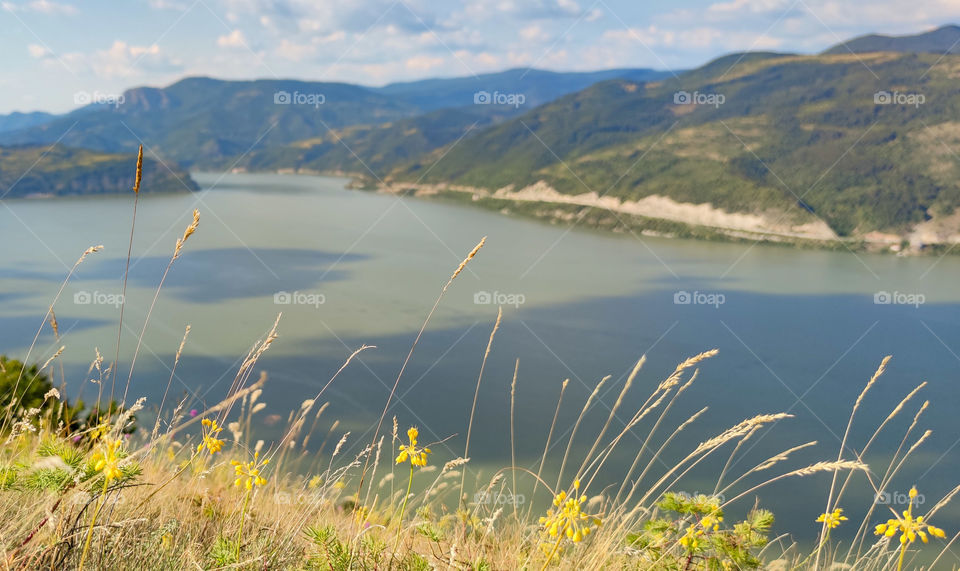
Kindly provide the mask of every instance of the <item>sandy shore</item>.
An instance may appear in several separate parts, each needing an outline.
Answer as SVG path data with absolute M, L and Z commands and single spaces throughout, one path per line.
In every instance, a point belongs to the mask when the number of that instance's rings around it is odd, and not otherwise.
M 728 212 L 706 203 L 702 204 L 683 203 L 664 196 L 652 195 L 636 201 L 622 201 L 614 197 L 600 196 L 595 192 L 573 195 L 560 193 L 545 182 L 541 181 L 516 191 L 511 185 L 494 191 L 461 185 L 435 184 L 389 183 L 378 186 L 380 191 L 394 193 L 414 190 L 417 196 L 435 195 L 442 191 L 451 191 L 471 194 L 475 199 L 490 198 L 520 202 L 537 202 L 595 207 L 619 213 L 666 220 L 727 231 L 825 241 L 839 240 L 838 236 L 821 220 L 813 219 L 802 224 L 788 224 L 787 217 L 774 213 L 767 215 Z

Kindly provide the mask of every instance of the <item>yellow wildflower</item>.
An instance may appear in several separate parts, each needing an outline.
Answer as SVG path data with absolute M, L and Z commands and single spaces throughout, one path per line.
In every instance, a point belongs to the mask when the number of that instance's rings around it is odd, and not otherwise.
M 575 495 L 568 497 L 566 491 L 561 491 L 553 500 L 554 508 L 549 509 L 546 516 L 539 519 L 539 523 L 550 536 L 559 539 L 564 536 L 574 542 L 579 542 L 592 532 L 591 525 L 600 526 L 602 522 L 599 517 L 582 513 L 582 505 L 587 502 L 587 496 L 582 494 L 579 498 Z M 579 480 L 575 480 L 573 485 L 574 489 L 574 494 L 579 490 L 580 484 Z
M 204 418 L 201 422 L 204 427 L 201 443 L 197 447 L 197 453 L 201 452 L 206 447 L 211 455 L 221 450 L 225 441 L 217 438 L 222 429 L 215 420 L 208 419 Z
M 117 453 L 122 443 L 120 439 L 111 442 L 107 442 L 102 448 L 91 457 L 95 472 L 102 472 L 107 482 L 122 476 L 122 473 L 119 467 L 120 458 L 118 457 Z
M 427 465 L 427 455 L 433 452 L 430 449 L 425 447 L 421 448 L 417 446 L 418 440 L 418 429 L 412 426 L 407 432 L 409 443 L 408 445 L 399 445 L 400 454 L 396 457 L 396 463 L 399 464 L 409 460 L 412 466 L 417 466 L 422 467 Z
M 847 517 L 842 515 L 842 508 L 837 508 L 831 513 L 823 513 L 817 518 L 816 522 L 821 523 L 825 523 L 829 529 L 833 529 L 839 526 L 842 521 L 848 521 Z
M 97 441 L 110 432 L 111 428 L 110 423 L 100 423 L 89 431 L 88 435 L 91 441 Z
M 719 515 L 708 515 L 703 517 L 700 521 L 701 526 L 706 530 L 719 531 L 720 524 L 723 520 L 723 516 Z
M 244 463 L 234 460 L 230 462 L 234 467 L 237 478 L 234 483 L 238 488 L 242 483 L 247 490 L 251 490 L 256 486 L 264 486 L 267 482 L 261 475 L 261 469 L 269 463 L 269 459 L 259 460 L 259 452 L 255 452 L 254 456 L 254 460 Z
M 680 539 L 679 543 L 685 548 L 690 551 L 696 550 L 700 545 L 701 538 L 704 534 L 703 530 L 698 528 L 694 525 L 689 525 L 684 536 Z
M 880 524 L 875 527 L 875 535 L 882 535 L 886 537 L 894 537 L 899 531 L 900 535 L 899 541 L 901 545 L 898 570 L 902 568 L 905 552 L 908 544 L 915 542 L 918 535 L 923 543 L 928 543 L 928 534 L 941 538 L 946 538 L 945 532 L 941 529 L 926 523 L 923 516 L 913 517 L 912 513 L 913 501 L 918 494 L 916 488 L 912 487 L 909 493 L 910 502 L 902 518 L 889 519 L 886 524 Z

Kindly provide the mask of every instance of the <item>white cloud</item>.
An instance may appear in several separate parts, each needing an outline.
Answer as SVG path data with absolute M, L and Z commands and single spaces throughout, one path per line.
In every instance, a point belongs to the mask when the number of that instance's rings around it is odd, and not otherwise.
M 707 11 L 717 13 L 740 13 L 744 12 L 755 13 L 762 13 L 781 12 L 795 3 L 784 0 L 731 0 L 726 2 L 717 2 L 709 6 Z
M 566 12 L 570 14 L 577 15 L 581 12 L 580 6 L 573 0 L 557 0 L 557 7 L 562 11 Z
M 108 50 L 96 52 L 91 61 L 94 73 L 102 77 L 127 77 L 137 75 L 143 69 L 155 71 L 168 71 L 176 65 L 164 55 L 158 45 L 143 46 L 131 45 L 117 39 Z
M 418 55 L 407 59 L 405 63 L 405 67 L 410 70 L 418 72 L 429 72 L 437 68 L 442 64 L 445 63 L 445 59 L 441 57 L 434 57 L 422 55 Z
M 551 36 L 544 31 L 542 27 L 538 24 L 534 24 L 519 30 L 520 37 L 527 41 L 546 41 Z
M 126 79 L 147 77 L 156 75 L 167 76 L 180 72 L 183 68 L 182 62 L 177 58 L 168 55 L 156 44 L 145 46 L 132 45 L 120 40 L 115 40 L 109 48 L 90 52 L 70 52 L 61 54 L 55 61 L 51 58 L 45 58 L 44 62 L 50 69 L 56 69 L 60 65 L 65 65 L 76 73 L 89 73 L 101 79 Z
M 187 10 L 190 6 L 187 4 L 180 2 L 168 0 L 150 0 L 149 4 L 153 8 L 159 10 L 175 10 L 180 11 Z
M 9 12 L 34 12 L 38 14 L 77 14 L 77 7 L 70 4 L 62 4 L 58 2 L 51 2 L 48 0 L 32 0 L 29 2 L 16 3 L 12 2 L 4 2 L 0 3 L 0 7 Z
M 70 15 L 79 12 L 75 6 L 68 4 L 54 2 L 47 0 L 33 0 L 23 3 L 4 2 L 0 3 L 0 7 L 9 12 L 29 12 L 47 14 L 65 14 Z
M 27 47 L 30 56 L 37 59 L 41 59 L 51 54 L 50 50 L 42 45 L 34 44 L 29 44 Z
M 662 29 L 652 25 L 645 28 L 637 28 L 612 30 L 603 34 L 604 38 L 626 46 L 632 43 L 652 49 L 660 47 L 673 49 L 702 50 L 711 48 L 720 52 L 773 49 L 782 47 L 783 40 L 763 34 L 758 36 L 748 32 L 733 32 L 720 27 L 702 27 L 682 29 Z
M 283 59 L 295 62 L 300 62 L 312 56 L 316 53 L 316 48 L 309 43 L 299 44 L 283 38 L 275 52 Z
M 243 32 L 239 29 L 235 29 L 229 34 L 218 37 L 217 42 L 218 46 L 228 48 L 239 48 L 247 46 L 247 42 Z

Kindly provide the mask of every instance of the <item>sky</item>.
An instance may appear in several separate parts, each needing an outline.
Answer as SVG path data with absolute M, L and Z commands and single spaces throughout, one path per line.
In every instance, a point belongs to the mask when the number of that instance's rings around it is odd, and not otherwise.
M 674 0 L 667 2 L 633 0 L 0 0 L 0 112 L 43 110 L 65 112 L 93 98 L 108 101 L 128 88 L 142 85 L 165 86 L 185 76 L 204 75 L 227 79 L 292 78 L 319 81 L 340 81 L 370 85 L 432 77 L 467 76 L 517 67 L 577 71 L 627 67 L 677 70 L 691 68 L 730 52 L 750 50 L 814 53 L 846 39 L 867 33 L 914 34 L 960 20 L 960 0 L 915 0 L 908 5 L 900 0 Z

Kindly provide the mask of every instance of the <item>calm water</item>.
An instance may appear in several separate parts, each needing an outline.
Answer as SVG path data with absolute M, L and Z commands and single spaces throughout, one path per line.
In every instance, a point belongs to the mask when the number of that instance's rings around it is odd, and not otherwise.
M 645 353 L 649 359 L 613 424 L 618 429 L 677 362 L 706 349 L 718 348 L 721 354 L 702 365 L 697 383 L 671 408 L 664 425 L 671 428 L 705 405 L 711 408 L 666 451 L 658 471 L 725 427 L 758 413 L 789 412 L 797 416 L 755 436 L 730 471 L 736 475 L 782 449 L 813 440 L 820 442 L 784 468 L 835 457 L 852 403 L 885 354 L 895 357 L 855 421 L 850 442 L 859 449 L 897 401 L 922 380 L 929 385 L 883 433 L 867 459 L 882 473 L 918 406 L 927 398 L 932 402 L 910 442 L 928 427 L 935 432 L 890 488 L 905 492 L 913 482 L 934 502 L 956 484 L 960 351 L 960 258 L 908 258 L 608 235 L 514 218 L 467 207 L 346 190 L 342 179 L 267 175 L 195 176 L 206 190 L 194 195 L 142 196 L 139 208 L 121 354 L 121 377 L 125 379 L 135 340 L 163 269 L 194 207 L 201 209 L 201 225 L 167 279 L 137 363 L 131 394 L 157 405 L 185 325 L 193 329 L 173 387 L 210 405 L 223 397 L 243 356 L 283 310 L 279 339 L 258 365 L 270 375 L 263 418 L 288 412 L 316 393 L 350 353 L 364 343 L 378 346 L 359 357 L 324 394 L 332 404 L 321 421 L 321 435 L 339 418 L 333 439 L 350 430 L 353 454 L 365 444 L 414 336 L 451 271 L 482 236 L 489 236 L 487 246 L 449 290 L 404 375 L 392 412 L 403 426 L 418 424 L 424 441 L 450 439 L 434 447 L 437 463 L 461 456 L 477 374 L 497 309 L 486 297 L 507 303 L 481 388 L 470 455 L 473 473 L 509 465 L 509 386 L 517 358 L 517 464 L 537 468 L 563 379 L 570 379 L 554 440 L 565 434 L 598 379 L 613 375 L 575 442 L 580 454 L 592 443 L 636 358 Z M 120 289 L 132 204 L 130 196 L 4 202 L 0 212 L 0 350 L 21 359 L 68 268 L 88 245 L 106 245 L 81 266 L 56 306 L 72 394 L 95 391 L 81 383 L 97 346 L 109 360 L 114 354 L 118 311 L 111 302 Z M 804 499 L 825 497 L 829 476 L 816 476 L 771 487 L 759 493 L 761 503 L 777 512 L 780 530 L 813 532 L 823 502 Z M 615 483 L 640 449 L 648 425 L 640 425 L 610 460 L 604 483 Z M 718 467 L 715 461 L 695 470 L 678 490 L 712 491 Z M 843 507 L 858 521 L 873 495 L 854 490 Z M 46 329 L 31 359 L 43 362 L 58 346 Z M 936 516 L 948 532 L 960 526 L 960 509 L 950 508 Z M 897 293 L 895 301 L 924 303 L 874 303 L 877 292 Z M 549 453 L 558 462 L 564 441 Z

